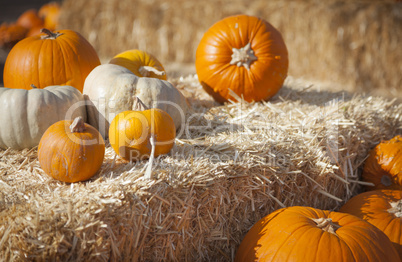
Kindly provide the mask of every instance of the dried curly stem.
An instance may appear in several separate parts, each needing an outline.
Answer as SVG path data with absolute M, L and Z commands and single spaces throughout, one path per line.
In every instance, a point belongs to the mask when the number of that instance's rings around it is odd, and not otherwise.
M 134 96 L 133 98 L 134 102 L 133 100 L 132 110 L 135 111 L 143 111 L 148 110 L 148 108 L 138 97 Z
M 45 33 L 46 35 L 41 36 L 41 39 L 55 39 L 60 36 L 64 34 L 57 32 L 51 32 L 49 29 L 43 28 L 41 29 L 41 33 Z
M 331 218 L 318 218 L 316 219 L 312 219 L 317 225 L 317 227 L 325 231 L 336 235 L 336 230 L 340 228 L 340 226 L 333 223 Z
M 69 129 L 70 127 L 71 132 L 84 132 L 86 130 L 85 125 L 85 124 L 82 117 L 80 116 L 78 117 L 76 117 L 73 122 L 70 126 Z
M 157 69 L 153 67 L 149 66 L 141 66 L 139 69 L 140 74 L 145 77 L 149 77 L 151 73 L 151 72 L 157 75 L 161 76 L 167 74 L 163 71 L 160 71 Z

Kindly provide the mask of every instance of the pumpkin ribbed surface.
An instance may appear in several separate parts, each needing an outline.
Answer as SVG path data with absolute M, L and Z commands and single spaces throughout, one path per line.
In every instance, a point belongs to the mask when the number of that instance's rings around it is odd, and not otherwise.
M 229 99 L 236 100 L 231 95 L 229 89 L 233 91 L 239 96 L 243 96 L 246 101 L 257 101 L 269 99 L 280 89 L 287 75 L 288 67 L 288 54 L 286 46 L 280 33 L 270 24 L 262 19 L 253 16 L 241 15 L 226 18 L 216 23 L 205 33 L 198 46 L 196 53 L 196 69 L 199 80 L 205 90 L 219 102 L 225 102 Z
M 398 190 L 375 190 L 362 193 L 350 199 L 339 211 L 344 212 L 354 215 L 367 221 L 385 233 L 393 243 L 400 256 L 402 257 L 402 191 Z
M 362 174 L 362 178 L 364 181 L 373 183 L 375 187 L 369 186 L 366 188 L 370 190 L 377 189 L 393 189 L 402 190 L 402 136 L 398 135 L 391 139 L 386 141 L 383 141 L 370 151 L 369 156 L 366 160 Z
M 47 31 L 47 33 L 26 38 L 17 43 L 12 49 L 8 55 L 4 69 L 4 86 L 11 88 L 31 89 L 32 84 L 38 88 L 42 88 L 52 85 L 70 85 L 82 92 L 85 79 L 90 72 L 101 63 L 96 52 L 89 42 L 78 33 L 71 30 L 60 30 L 54 33 Z
M 278 210 L 265 217 L 256 223 L 245 236 L 238 249 L 235 261 L 305 261 L 316 262 L 328 261 L 332 262 L 349 261 L 400 261 L 398 254 L 385 234 L 367 222 L 352 215 L 338 212 L 325 211 L 308 207 L 299 207 L 295 206 Z
M 150 139 L 155 138 L 155 157 L 159 155 L 168 153 L 171 149 L 173 147 L 176 134 L 176 129 L 173 120 L 165 111 L 158 109 L 149 109 L 142 111 L 125 111 L 120 113 L 115 117 L 110 125 L 109 134 L 110 143 L 115 152 L 128 161 L 135 161 L 148 158 L 151 153 L 152 147 Z
M 70 120 L 64 120 L 56 123 L 49 127 L 41 138 L 38 148 L 38 157 L 40 165 L 45 172 L 50 176 L 58 180 L 71 183 L 72 182 L 85 181 L 92 177 L 98 171 L 102 164 L 105 152 L 105 146 L 103 138 L 95 128 L 82 122 L 83 128 L 78 131 L 73 131 L 69 128 L 74 122 Z

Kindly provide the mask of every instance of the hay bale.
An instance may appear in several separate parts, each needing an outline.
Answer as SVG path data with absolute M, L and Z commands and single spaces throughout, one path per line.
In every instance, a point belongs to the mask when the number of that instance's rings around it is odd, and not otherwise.
M 134 48 L 144 49 L 152 53 L 165 65 L 172 63 L 194 63 L 196 49 L 202 36 L 211 25 L 227 16 L 242 13 L 259 16 L 267 20 L 281 31 L 289 51 L 289 74 L 296 77 L 329 82 L 335 81 L 349 91 L 370 92 L 380 95 L 397 96 L 402 97 L 401 87 L 402 81 L 401 71 L 402 49 L 398 47 L 402 40 L 402 5 L 393 1 L 279 1 L 217 0 L 212 2 L 175 0 L 171 1 L 91 0 L 83 1 L 65 0 L 63 4 L 60 26 L 77 30 L 90 40 L 105 62 L 119 52 Z
M 193 106 L 193 113 L 188 119 L 187 129 L 180 133 L 170 154 L 157 157 L 153 165 L 153 179 L 148 181 L 142 179 L 148 162 L 124 163 L 108 145 L 104 163 L 99 173 L 86 183 L 66 184 L 49 178 L 39 166 L 36 149 L 20 151 L 0 150 L 0 257 L 7 261 L 36 260 L 87 261 L 91 259 L 98 261 L 231 261 L 244 235 L 255 222 L 272 211 L 285 206 L 304 205 L 325 209 L 336 209 L 357 192 L 362 184 L 359 180 L 360 168 L 370 149 L 380 141 L 402 133 L 402 105 L 379 97 L 365 97 L 324 91 L 303 81 L 289 77 L 280 91 L 270 102 L 227 104 L 219 107 L 202 89 L 194 75 L 171 80 L 185 95 Z

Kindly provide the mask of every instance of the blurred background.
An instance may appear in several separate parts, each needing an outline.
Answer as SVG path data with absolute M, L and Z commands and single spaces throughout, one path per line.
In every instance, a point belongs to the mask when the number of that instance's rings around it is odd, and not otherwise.
M 263 18 L 277 28 L 282 34 L 289 52 L 289 75 L 319 84 L 330 89 L 384 96 L 391 98 L 402 98 L 402 2 L 394 0 L 348 1 L 320 0 L 213 0 L 206 1 L 185 0 L 62 0 L 56 1 L 61 6 L 57 29 L 72 29 L 81 33 L 94 47 L 97 51 L 102 63 L 106 63 L 115 55 L 123 51 L 136 48 L 152 53 L 165 67 L 170 77 L 184 76 L 195 73 L 195 52 L 198 44 L 205 31 L 217 21 L 227 16 L 243 13 Z M 42 0 L 0 0 L 0 24 L 9 24 L 15 22 L 22 13 L 31 8 L 38 9 L 49 1 Z M 3 45 L 0 49 L 0 70 L 2 74 L 5 59 L 10 48 Z

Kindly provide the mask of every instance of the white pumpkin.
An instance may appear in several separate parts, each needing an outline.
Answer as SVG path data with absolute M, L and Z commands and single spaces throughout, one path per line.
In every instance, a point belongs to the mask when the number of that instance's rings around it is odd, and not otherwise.
M 176 129 L 179 129 L 185 121 L 185 115 L 188 108 L 186 98 L 172 84 L 167 81 L 154 78 L 140 77 L 136 76 L 129 70 L 124 67 L 113 64 L 106 64 L 95 67 L 87 77 L 84 84 L 83 94 L 88 100 L 89 106 L 87 106 L 89 124 L 97 128 L 105 139 L 108 135 L 109 124 L 118 113 L 128 110 L 133 110 L 133 105 L 136 96 L 149 108 L 158 108 L 167 112 L 173 119 Z
M 58 121 L 66 119 L 73 119 L 78 116 L 86 118 L 85 100 L 79 90 L 71 86 L 50 86 L 43 89 L 34 88 L 30 90 L 20 89 L 0 88 L 0 148 L 11 148 L 16 149 L 31 148 L 38 145 L 43 134 L 47 129 L 51 125 Z

